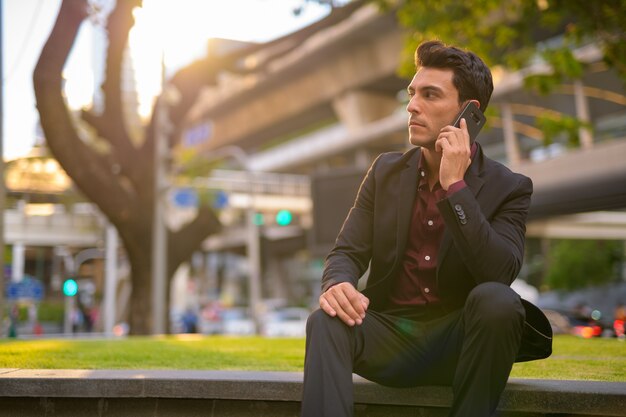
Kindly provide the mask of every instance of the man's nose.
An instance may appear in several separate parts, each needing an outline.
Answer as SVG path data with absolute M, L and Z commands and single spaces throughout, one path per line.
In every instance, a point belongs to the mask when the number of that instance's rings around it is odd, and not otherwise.
M 419 113 L 420 109 L 418 101 L 415 95 L 414 97 L 411 97 L 408 103 L 406 108 L 407 112 L 412 113 Z

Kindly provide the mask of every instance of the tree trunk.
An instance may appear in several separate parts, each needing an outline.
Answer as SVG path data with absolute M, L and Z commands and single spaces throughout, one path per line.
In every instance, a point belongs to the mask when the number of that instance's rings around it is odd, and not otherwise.
M 149 249 L 147 256 L 135 257 L 131 265 L 132 283 L 133 287 L 130 299 L 130 306 L 129 325 L 133 334 L 150 334 L 153 328 L 154 320 L 152 305 L 152 267 Z
M 130 30 L 134 24 L 133 9 L 141 6 L 141 0 L 118 0 L 107 21 L 108 41 L 105 76 L 103 84 L 104 108 L 102 114 L 95 114 L 87 110 L 82 111 L 82 119 L 92 127 L 99 139 L 108 142 L 107 151 L 97 150 L 79 135 L 74 118 L 64 99 L 62 71 L 75 40 L 80 26 L 88 14 L 88 0 L 63 0 L 56 22 L 42 51 L 33 75 L 35 94 L 42 127 L 50 150 L 63 168 L 86 197 L 96 204 L 118 231 L 131 265 L 130 330 L 132 334 L 150 334 L 153 328 L 152 297 L 152 221 L 154 213 L 154 144 L 157 126 L 154 117 L 146 128 L 143 143 L 136 145 L 127 132 L 122 110 L 122 64 Z M 218 74 L 225 69 L 236 72 L 244 72 L 236 64 L 242 57 L 263 47 L 256 45 L 237 51 L 224 56 L 211 56 L 189 65 L 173 77 L 170 85 L 178 89 L 181 98 L 169 108 L 168 112 L 172 126 L 167 139 L 172 146 L 178 142 L 186 114 L 194 103 L 202 86 L 216 83 Z M 168 234 L 167 272 L 168 280 L 165 293 L 169 295 L 172 276 L 180 264 L 188 260 L 206 237 L 219 231 L 221 226 L 214 212 L 207 206 L 201 206 L 195 219 L 180 230 Z M 315 32 L 340 20 L 357 10 L 363 0 L 358 0 L 335 10 L 326 18 L 283 39 L 278 39 L 265 45 L 278 46 L 286 40 L 286 44 L 276 50 L 277 56 L 295 47 Z
M 94 127 L 99 137 L 110 143 L 109 153 L 96 150 L 79 135 L 72 115 L 64 99 L 62 71 L 81 24 L 88 14 L 87 0 L 64 0 L 51 33 L 42 51 L 33 75 L 35 94 L 42 127 L 51 152 L 84 195 L 96 204 L 118 231 L 130 261 L 132 290 L 129 313 L 130 330 L 132 334 L 149 334 L 153 331 L 152 298 L 152 221 L 154 213 L 154 142 L 156 125 L 154 120 L 148 125 L 143 143 L 138 146 L 133 143 L 126 130 L 122 112 L 121 87 L 122 62 L 130 28 L 134 23 L 131 10 L 141 4 L 140 0 L 118 1 L 108 20 L 107 26 L 109 42 L 107 53 L 106 79 L 102 87 L 105 97 L 105 108 L 101 115 L 83 111 L 83 119 Z M 206 237 L 220 230 L 220 224 L 212 210 L 207 207 L 200 207 L 197 217 L 188 225 L 168 236 L 168 279 L 166 294 L 169 294 L 169 282 L 173 273 L 181 263 L 188 259 Z M 177 110 L 184 113 L 193 101 L 181 100 L 187 104 Z

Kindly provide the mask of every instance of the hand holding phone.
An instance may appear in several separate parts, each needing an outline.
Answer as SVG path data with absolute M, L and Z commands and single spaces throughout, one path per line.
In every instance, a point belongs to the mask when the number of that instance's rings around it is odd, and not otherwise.
M 483 113 L 476 104 L 471 100 L 460 112 L 457 116 L 452 126 L 459 128 L 461 119 L 464 118 L 466 121 L 468 131 L 470 138 L 470 144 L 473 143 L 476 137 L 484 125 L 486 121 L 486 119 Z
M 442 153 L 442 156 L 439 168 L 439 180 L 441 185 L 444 190 L 448 190 L 451 185 L 463 179 L 466 171 L 471 163 L 470 156 L 470 147 L 466 147 L 465 135 L 460 135 L 457 129 L 452 129 L 452 127 L 461 128 L 461 119 L 465 119 L 467 129 L 470 139 L 470 144 L 473 143 L 486 120 L 483 114 L 475 103 L 471 101 L 462 109 L 453 122 L 452 126 L 449 125 L 443 128 L 436 142 L 435 150 Z

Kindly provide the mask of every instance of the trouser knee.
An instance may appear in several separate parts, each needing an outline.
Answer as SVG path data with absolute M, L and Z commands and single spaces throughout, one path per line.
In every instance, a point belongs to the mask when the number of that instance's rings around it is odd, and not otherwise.
M 342 333 L 346 331 L 347 327 L 341 320 L 336 317 L 331 317 L 321 309 L 316 309 L 308 318 L 306 328 L 306 334 L 309 338 L 312 334 L 319 335 L 324 335 Z
M 507 285 L 495 282 L 489 282 L 477 285 L 469 294 L 465 305 L 465 312 L 466 318 L 475 320 L 476 319 L 488 326 L 497 326 L 505 324 L 518 325 L 522 326 L 525 316 L 524 309 L 518 294 Z
M 341 358 L 342 363 L 351 363 L 355 345 L 353 329 L 342 322 L 339 318 L 330 316 L 320 309 L 312 313 L 307 320 L 306 333 L 306 343 L 307 359 L 310 352 L 317 352 L 321 354 L 320 358 Z

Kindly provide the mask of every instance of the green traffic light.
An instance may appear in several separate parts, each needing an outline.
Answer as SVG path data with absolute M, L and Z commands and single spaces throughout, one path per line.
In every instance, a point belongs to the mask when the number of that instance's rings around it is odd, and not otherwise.
M 254 214 L 253 223 L 257 226 L 262 226 L 264 223 L 264 217 L 262 213 L 256 213 Z
M 281 226 L 285 226 L 290 224 L 292 220 L 292 213 L 288 210 L 281 210 L 277 213 L 276 218 L 276 223 Z
M 72 279 L 69 279 L 64 282 L 63 287 L 63 295 L 71 297 L 76 295 L 78 291 L 78 285 L 76 281 Z

